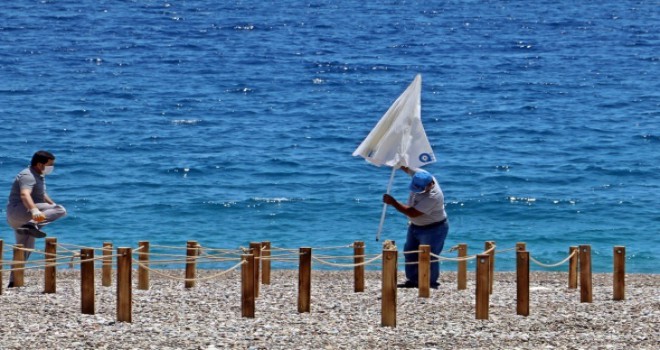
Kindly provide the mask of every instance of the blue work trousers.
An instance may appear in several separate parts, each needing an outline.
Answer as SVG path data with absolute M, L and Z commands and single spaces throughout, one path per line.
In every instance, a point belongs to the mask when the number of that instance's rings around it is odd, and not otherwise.
M 404 247 L 404 251 L 417 251 L 420 245 L 430 245 L 432 254 L 440 255 L 446 238 L 448 233 L 449 227 L 448 220 L 439 225 L 432 225 L 428 228 L 413 225 L 409 225 L 406 241 Z M 414 284 L 418 283 L 418 264 L 405 264 L 406 279 Z M 430 282 L 431 286 L 438 285 L 439 273 L 439 261 L 431 262 Z M 404 254 L 405 262 L 418 262 L 418 253 L 410 253 Z M 431 261 L 438 259 L 431 257 Z

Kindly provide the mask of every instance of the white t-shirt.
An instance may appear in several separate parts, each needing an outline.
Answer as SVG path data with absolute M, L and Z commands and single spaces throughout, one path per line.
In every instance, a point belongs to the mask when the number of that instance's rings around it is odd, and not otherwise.
M 408 205 L 423 213 L 423 215 L 414 218 L 409 217 L 410 222 L 414 224 L 414 225 L 423 226 L 442 221 L 447 217 L 444 206 L 444 195 L 436 179 L 433 177 L 434 185 L 430 191 L 422 193 L 417 193 L 411 192 L 408 201 Z

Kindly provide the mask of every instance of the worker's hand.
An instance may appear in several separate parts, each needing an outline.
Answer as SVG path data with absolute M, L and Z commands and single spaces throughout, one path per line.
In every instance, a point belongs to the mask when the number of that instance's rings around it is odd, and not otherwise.
M 395 198 L 388 194 L 384 194 L 383 197 L 383 202 L 386 204 L 391 205 L 397 202 Z
M 45 214 L 42 212 L 37 208 L 34 208 L 30 210 L 30 211 L 32 215 L 32 220 L 39 222 L 44 221 L 46 218 Z

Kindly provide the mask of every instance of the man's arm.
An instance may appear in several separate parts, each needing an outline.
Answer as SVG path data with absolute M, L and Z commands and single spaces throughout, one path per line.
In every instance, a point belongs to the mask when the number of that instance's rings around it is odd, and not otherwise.
M 53 204 L 54 206 L 55 202 L 47 195 L 49 194 L 44 193 L 44 199 L 46 203 Z
M 408 175 L 413 176 L 415 174 L 415 170 L 409 168 L 405 166 L 401 166 L 400 169 L 408 174 Z
M 35 208 L 36 208 L 36 206 L 31 196 L 32 189 L 25 189 L 21 189 L 20 192 L 20 197 L 24 205 L 28 210 L 29 211 Z
M 398 211 L 409 217 L 415 218 L 424 214 L 413 207 L 408 206 L 399 202 L 390 195 L 388 194 L 383 194 L 383 202 L 394 207 Z
M 33 220 L 38 222 L 42 221 L 46 218 L 44 214 L 37 208 L 31 196 L 32 189 L 28 188 L 20 190 L 20 197 L 24 205 L 32 215 Z

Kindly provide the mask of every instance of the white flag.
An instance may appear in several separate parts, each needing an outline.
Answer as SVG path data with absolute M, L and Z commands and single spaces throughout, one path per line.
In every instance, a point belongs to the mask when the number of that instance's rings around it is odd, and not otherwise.
M 365 139 L 354 152 L 352 156 L 361 156 L 371 163 L 378 166 L 385 165 L 392 167 L 406 166 L 412 168 L 418 168 L 436 161 L 435 157 L 421 122 L 421 75 L 418 74 L 410 85 L 397 99 L 383 116 Z

